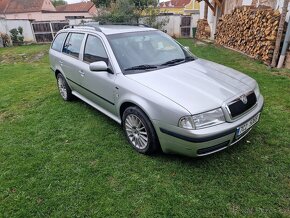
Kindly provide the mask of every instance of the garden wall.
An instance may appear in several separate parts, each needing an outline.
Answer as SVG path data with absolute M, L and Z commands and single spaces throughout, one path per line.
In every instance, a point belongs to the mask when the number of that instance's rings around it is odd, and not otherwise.
M 20 25 L 23 29 L 23 31 L 24 41 L 28 42 L 32 41 L 33 43 L 35 40 L 35 39 L 32 28 L 30 20 L 10 20 L 0 19 L 0 32 L 5 33 L 10 35 L 10 33 L 9 31 L 14 28 L 18 28 Z

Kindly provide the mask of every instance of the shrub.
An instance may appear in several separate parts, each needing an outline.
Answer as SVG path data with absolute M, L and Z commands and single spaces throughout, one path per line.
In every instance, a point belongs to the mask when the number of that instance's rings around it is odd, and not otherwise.
M 4 47 L 8 47 L 11 46 L 12 42 L 11 43 L 11 39 L 9 35 L 4 33 L 0 33 L 0 37 L 2 38 Z
M 22 27 L 18 27 L 18 29 L 16 28 L 10 30 L 11 38 L 11 39 L 14 45 L 15 44 L 23 44 L 24 38 L 23 33 L 23 29 Z

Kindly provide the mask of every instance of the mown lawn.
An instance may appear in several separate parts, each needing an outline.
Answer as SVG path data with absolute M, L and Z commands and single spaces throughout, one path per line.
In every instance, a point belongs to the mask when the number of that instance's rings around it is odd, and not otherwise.
M 180 40 L 183 44 L 188 45 L 196 55 L 231 67 L 244 72 L 259 81 L 261 91 L 265 98 L 265 107 L 259 124 L 244 141 L 220 153 L 197 159 L 179 156 L 159 154 L 151 157 L 138 154 L 127 143 L 121 129 L 116 123 L 84 103 L 77 100 L 71 103 L 64 102 L 60 97 L 57 90 L 54 77 L 49 68 L 47 52 L 48 45 L 34 45 L 0 50 L 0 217 L 74 217 L 92 216 L 103 217 L 211 217 L 224 216 L 275 217 L 290 217 L 290 73 L 285 70 L 270 70 L 264 65 L 232 51 L 210 45 L 196 45 L 190 40 Z

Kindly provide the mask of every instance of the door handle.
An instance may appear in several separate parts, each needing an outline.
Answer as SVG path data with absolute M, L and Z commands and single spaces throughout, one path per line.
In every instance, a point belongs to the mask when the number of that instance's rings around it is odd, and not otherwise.
M 80 75 L 83 77 L 84 77 L 85 73 L 81 70 L 79 70 Z
M 63 61 L 59 61 L 60 65 L 63 65 Z

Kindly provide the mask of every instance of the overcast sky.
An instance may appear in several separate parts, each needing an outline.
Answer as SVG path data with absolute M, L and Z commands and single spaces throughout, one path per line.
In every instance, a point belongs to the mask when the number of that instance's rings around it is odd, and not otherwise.
M 75 3 L 82 2 L 82 0 L 65 0 L 70 4 L 71 3 Z

